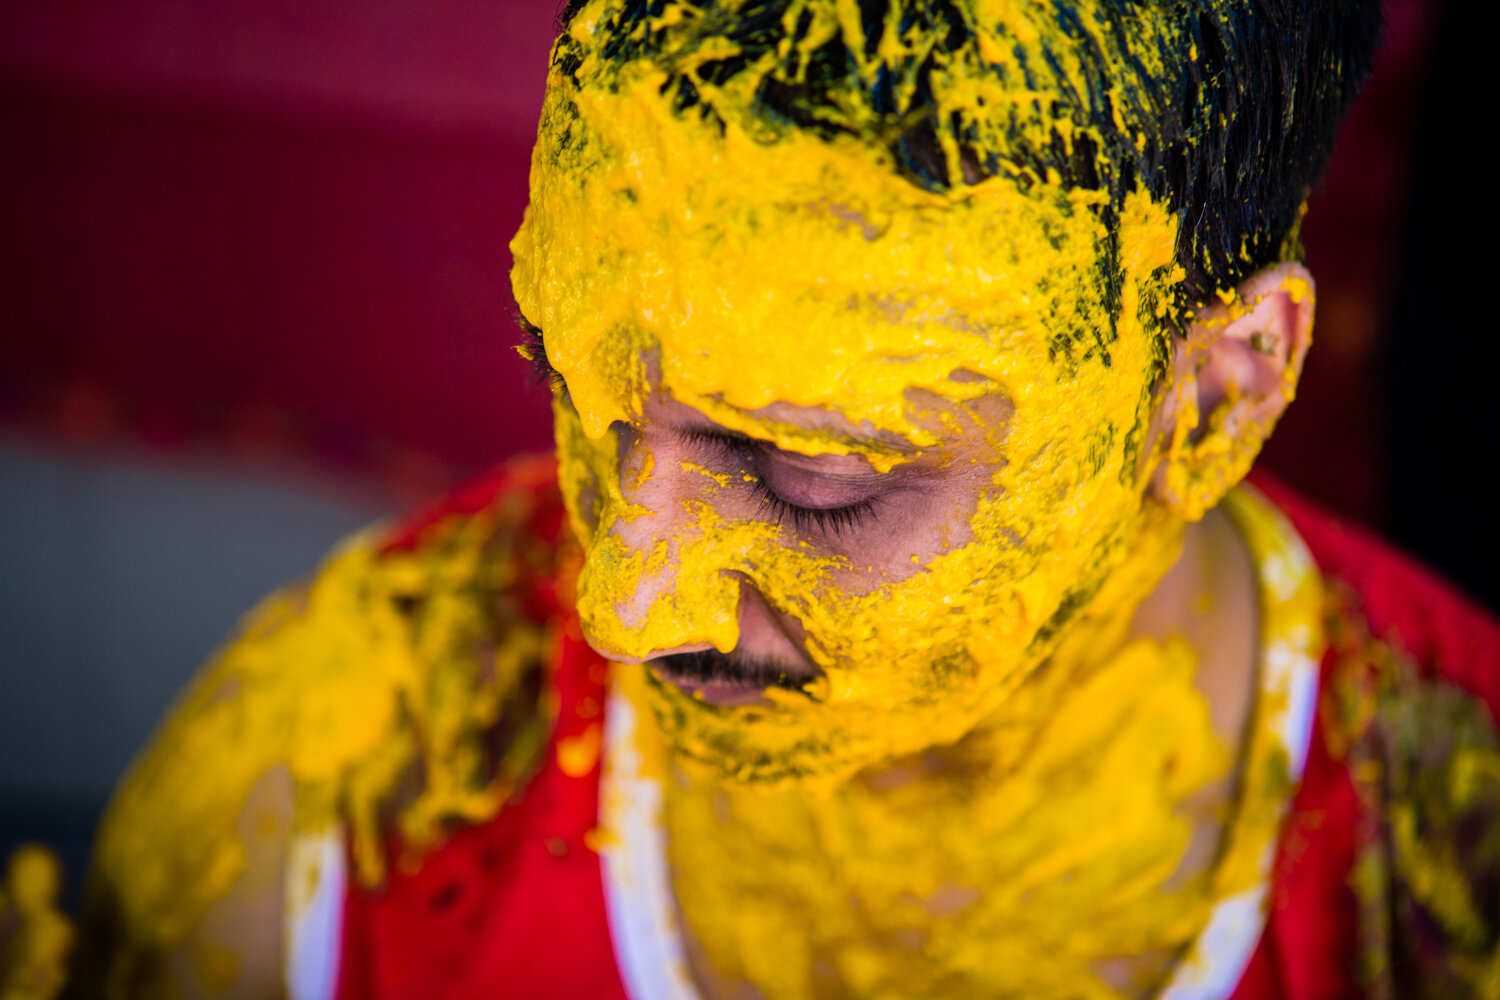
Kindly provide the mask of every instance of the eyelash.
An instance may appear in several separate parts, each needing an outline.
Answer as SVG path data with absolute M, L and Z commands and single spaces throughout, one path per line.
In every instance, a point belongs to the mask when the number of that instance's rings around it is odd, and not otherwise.
M 876 497 L 839 507 L 819 508 L 802 506 L 787 500 L 774 492 L 755 468 L 754 453 L 757 448 L 755 443 L 708 432 L 689 430 L 685 435 L 691 440 L 717 448 L 743 462 L 751 478 L 750 485 L 753 494 L 767 504 L 777 524 L 785 524 L 789 519 L 795 531 L 804 532 L 814 526 L 820 531 L 838 536 L 845 530 L 854 530 L 860 527 L 866 519 L 877 520 L 874 509 Z
M 714 447 L 734 457 L 751 469 L 751 487 L 753 494 L 769 506 L 771 514 L 779 525 L 790 521 L 795 531 L 804 532 L 814 526 L 820 531 L 838 536 L 845 530 L 856 530 L 868 518 L 875 520 L 874 499 L 866 499 L 853 504 L 828 508 L 816 508 L 797 505 L 776 494 L 754 468 L 755 443 L 708 432 L 690 430 L 685 435 L 691 440 Z M 546 355 L 543 333 L 539 327 L 518 316 L 517 320 L 523 332 L 523 347 L 528 355 L 534 384 L 545 384 L 566 398 L 567 386 L 563 377 L 551 364 Z
M 517 320 L 523 332 L 522 346 L 531 367 L 531 379 L 534 385 L 546 385 L 555 392 L 567 396 L 567 386 L 563 377 L 551 364 L 546 355 L 543 333 L 540 328 L 518 315 Z
M 849 505 L 832 508 L 813 508 L 796 505 L 775 494 L 759 475 L 755 475 L 751 488 L 754 494 L 762 499 L 770 506 L 772 514 L 778 524 L 784 524 L 789 517 L 795 530 L 802 532 L 813 524 L 821 531 L 839 536 L 844 529 L 854 530 L 860 527 L 866 517 L 875 520 L 874 501 L 869 499 Z

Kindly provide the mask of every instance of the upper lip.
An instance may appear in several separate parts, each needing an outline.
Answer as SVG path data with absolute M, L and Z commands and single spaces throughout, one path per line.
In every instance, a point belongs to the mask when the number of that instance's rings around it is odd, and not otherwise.
M 763 701 L 760 694 L 770 686 L 799 691 L 817 672 L 798 664 L 750 659 L 746 657 L 709 652 L 676 654 L 647 661 L 652 670 L 664 681 L 712 703 L 747 704 L 744 695 Z
M 650 660 L 649 664 L 661 674 L 672 679 L 761 688 L 771 686 L 798 688 L 817 675 L 817 671 L 799 664 L 778 660 L 756 658 L 734 653 L 725 655 L 713 650 L 698 652 L 679 653 Z

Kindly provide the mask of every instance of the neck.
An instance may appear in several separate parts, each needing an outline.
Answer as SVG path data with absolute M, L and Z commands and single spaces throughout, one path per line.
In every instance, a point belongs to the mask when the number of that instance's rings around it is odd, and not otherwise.
M 967 737 L 867 772 L 828 794 L 813 799 L 794 789 L 767 792 L 676 770 L 666 803 L 670 859 L 695 973 L 708 995 L 729 997 L 748 987 L 775 997 L 889 990 L 902 994 L 1132 995 L 1159 984 L 1175 956 L 1207 920 L 1210 864 L 1222 836 L 1220 817 L 1232 794 L 1234 755 L 1248 713 L 1254 657 L 1253 575 L 1234 529 L 1217 517 L 1190 529 L 1154 533 L 1151 550 L 1120 569 L 1031 682 Z M 1115 598 L 1140 591 L 1144 579 L 1150 595 L 1136 605 Z

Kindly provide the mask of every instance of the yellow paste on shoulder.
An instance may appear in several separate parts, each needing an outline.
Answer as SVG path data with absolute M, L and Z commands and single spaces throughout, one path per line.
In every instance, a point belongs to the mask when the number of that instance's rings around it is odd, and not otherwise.
M 488 819 L 529 772 L 546 741 L 551 721 L 530 693 L 548 635 L 515 604 L 518 575 L 551 567 L 556 555 L 525 530 L 531 499 L 509 494 L 481 514 L 445 519 L 427 530 L 411 551 L 380 552 L 375 532 L 358 535 L 335 552 L 307 585 L 273 595 L 248 615 L 238 634 L 188 687 L 125 779 L 100 827 L 95 860 L 101 889 L 127 939 L 113 944 L 114 979 L 130 980 L 129 967 L 179 947 L 213 902 L 225 897 L 246 867 L 246 846 L 236 829 L 251 790 L 264 775 L 281 768 L 290 774 L 295 802 L 293 833 L 315 833 L 342 823 L 350 838 L 355 877 L 367 886 L 381 881 L 388 865 L 381 846 L 393 825 L 414 855 L 435 844 L 448 823 Z M 505 725 L 509 747 L 498 760 L 490 748 L 491 733 Z

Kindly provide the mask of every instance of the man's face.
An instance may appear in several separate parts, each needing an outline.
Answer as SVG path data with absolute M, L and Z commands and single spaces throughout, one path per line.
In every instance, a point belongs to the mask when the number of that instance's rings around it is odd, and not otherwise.
M 1164 212 L 1138 195 L 1109 232 L 1090 196 L 1035 179 L 998 178 L 943 195 L 915 189 L 859 145 L 796 135 L 765 145 L 674 118 L 647 81 L 641 88 L 571 94 L 565 122 L 554 102 L 544 114 L 527 220 L 515 243 L 514 286 L 524 315 L 542 329 L 549 361 L 567 382 L 555 405 L 562 484 L 586 556 L 577 601 L 586 637 L 607 657 L 651 663 L 656 714 L 679 755 L 740 779 L 837 778 L 893 757 L 957 740 L 983 719 L 1035 696 L 1026 683 L 1068 635 L 1139 600 L 1171 557 L 1144 496 L 1161 341 L 1147 326 L 1170 269 L 1175 232 Z M 1119 238 L 1116 290 L 1101 278 L 1102 245 Z

